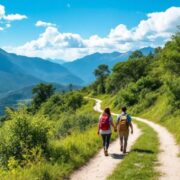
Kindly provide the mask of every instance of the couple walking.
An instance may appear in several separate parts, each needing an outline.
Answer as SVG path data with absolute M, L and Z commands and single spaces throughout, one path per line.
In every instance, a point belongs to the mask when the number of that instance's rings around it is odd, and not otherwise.
M 122 111 L 120 115 L 118 115 L 116 124 L 113 123 L 113 119 L 111 115 L 110 108 L 105 108 L 104 112 L 100 115 L 99 119 L 98 128 L 98 134 L 100 134 L 102 136 L 104 151 L 105 156 L 108 156 L 108 149 L 110 141 L 112 131 L 111 130 L 111 126 L 113 127 L 115 132 L 118 132 L 120 140 L 120 151 L 123 151 L 121 152 L 126 153 L 127 144 L 129 133 L 129 127 L 131 128 L 131 132 L 133 135 L 133 127 L 131 122 L 131 118 L 126 112 L 126 107 L 122 107 Z

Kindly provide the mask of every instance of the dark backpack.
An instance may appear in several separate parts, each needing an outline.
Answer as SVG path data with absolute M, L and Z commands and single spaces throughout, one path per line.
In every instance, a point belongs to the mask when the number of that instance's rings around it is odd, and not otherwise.
M 102 130 L 109 130 L 110 128 L 110 116 L 106 114 L 103 114 L 101 117 L 99 125 L 99 128 Z

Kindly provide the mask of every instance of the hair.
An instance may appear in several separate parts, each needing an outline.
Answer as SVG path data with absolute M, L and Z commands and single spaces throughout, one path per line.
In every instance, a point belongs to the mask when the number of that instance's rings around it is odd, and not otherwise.
M 105 108 L 103 113 L 106 114 L 108 114 L 110 116 L 111 115 L 110 108 Z
M 124 112 L 126 112 L 127 108 L 124 106 L 120 109 Z

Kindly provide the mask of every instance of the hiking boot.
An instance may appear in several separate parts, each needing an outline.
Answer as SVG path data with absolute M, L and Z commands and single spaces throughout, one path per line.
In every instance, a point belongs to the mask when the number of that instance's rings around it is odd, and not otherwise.
M 126 150 L 124 148 L 123 153 L 126 154 Z
M 108 152 L 109 151 L 105 150 L 105 156 L 108 156 Z

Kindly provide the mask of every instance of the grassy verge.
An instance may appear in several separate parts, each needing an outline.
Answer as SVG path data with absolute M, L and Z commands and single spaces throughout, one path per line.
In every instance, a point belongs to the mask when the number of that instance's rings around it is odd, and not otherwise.
M 134 179 L 143 180 L 150 180 L 157 179 L 159 175 L 157 171 L 155 169 L 155 164 L 157 160 L 158 148 L 158 144 L 159 144 L 157 135 L 155 131 L 151 128 L 143 123 L 137 122 L 139 128 L 141 128 L 143 133 L 132 148 L 131 152 L 125 157 L 123 161 L 114 171 L 111 176 L 108 177 L 108 180 L 119 180 L 117 179 L 130 180 Z
M 171 108 L 169 105 L 168 99 L 165 95 L 161 96 L 159 95 L 158 99 L 157 100 L 154 105 L 148 108 L 143 110 L 141 113 L 132 115 L 136 116 L 149 119 L 150 120 L 160 124 L 164 126 L 173 134 L 175 138 L 177 143 L 180 145 L 180 112 L 175 109 L 176 113 L 172 112 L 171 113 Z M 114 96 L 110 97 L 109 95 L 101 95 L 97 97 L 103 101 L 102 103 L 102 107 L 110 107 L 112 111 L 116 112 L 116 113 L 120 111 L 118 109 L 113 107 L 113 104 L 116 98 L 116 96 Z M 132 109 L 133 111 L 133 107 L 131 107 L 130 109 L 129 107 L 129 111 L 130 113 Z
M 169 108 L 168 101 L 167 97 L 163 96 L 159 97 L 155 105 L 151 107 L 145 111 L 138 115 L 138 116 L 146 118 L 156 122 L 163 125 L 164 126 L 174 135 L 178 144 L 180 145 L 180 115 L 178 111 L 176 113 L 170 112 Z
M 83 165 L 91 158 L 97 153 L 102 146 L 101 137 L 97 135 L 97 127 L 95 127 L 90 129 L 83 133 L 75 133 L 62 140 L 58 141 L 58 140 L 51 142 L 50 146 L 51 160 L 43 160 L 39 162 L 36 164 L 32 164 L 27 168 L 23 168 L 25 169 L 20 168 L 12 169 L 12 171 L 5 171 L 0 170 L 1 174 L 0 175 L 0 179 L 6 180 L 13 179 L 13 180 L 18 179 L 28 180 L 31 179 L 45 179 L 50 180 L 63 179 L 67 179 L 70 174 L 71 173 L 76 169 Z M 116 137 L 115 133 L 112 137 L 113 141 Z
M 43 180 L 51 180 L 68 179 L 69 175 L 76 169 L 83 165 L 99 151 L 102 147 L 102 142 L 101 137 L 97 135 L 97 123 L 93 127 L 89 128 L 85 131 L 81 132 L 75 131 L 70 135 L 62 139 L 58 140 L 51 140 L 49 146 L 48 150 L 48 154 L 50 154 L 50 159 L 41 159 L 36 163 L 29 164 L 23 168 L 16 166 L 15 162 L 11 162 L 13 168 L 6 171 L 7 170 L 0 169 L 0 179 L 7 180 L 11 179 L 14 180 L 28 180 L 32 179 Z M 90 101 L 79 110 L 78 110 L 77 114 L 84 112 L 91 113 L 96 116 L 98 121 L 99 112 L 98 114 L 92 110 L 92 106 L 94 105 L 94 101 Z M 116 134 L 113 132 L 112 141 L 116 138 Z

